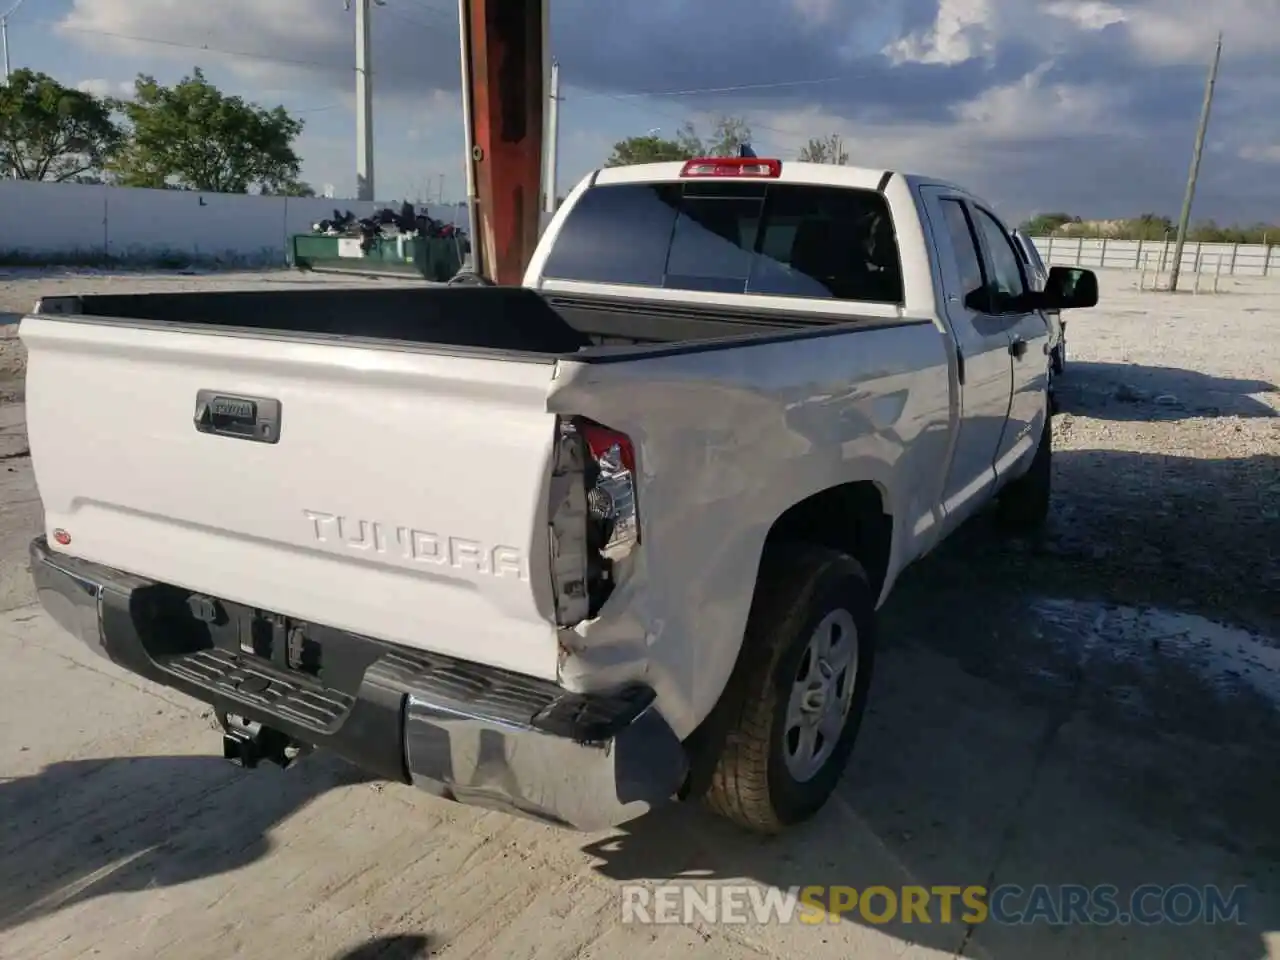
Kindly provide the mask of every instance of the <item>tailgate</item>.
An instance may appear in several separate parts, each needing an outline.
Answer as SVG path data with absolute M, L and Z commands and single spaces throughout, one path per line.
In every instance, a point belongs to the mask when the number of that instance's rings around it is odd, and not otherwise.
M 26 403 L 31 449 L 51 547 L 117 569 L 284 615 L 554 680 L 557 657 L 548 557 L 546 511 L 554 416 L 545 410 L 553 360 L 444 355 L 406 348 L 240 335 L 210 334 L 35 316 L 23 321 L 20 334 L 29 352 Z M 59 548 L 57 529 L 71 537 Z

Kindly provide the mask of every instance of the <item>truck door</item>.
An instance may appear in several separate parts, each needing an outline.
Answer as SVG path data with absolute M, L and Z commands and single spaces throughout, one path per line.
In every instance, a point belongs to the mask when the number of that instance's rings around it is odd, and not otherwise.
M 1012 394 L 1007 423 L 995 460 L 996 473 L 999 478 L 1034 455 L 1048 412 L 1047 396 L 1049 369 L 1048 359 L 1050 332 L 1047 318 L 1040 312 L 1027 312 L 1020 299 L 1032 287 L 1010 232 L 993 212 L 971 201 L 968 208 L 982 244 L 984 265 L 990 292 L 990 310 L 1002 323 L 1007 332 L 1012 363 Z
M 944 296 L 942 307 L 954 336 L 959 357 L 960 399 L 959 419 L 949 470 L 943 491 L 944 529 L 952 529 L 984 502 L 996 482 L 995 464 L 1008 418 L 1012 388 L 1012 361 L 1007 320 L 987 311 L 987 276 L 976 226 L 963 196 L 940 187 L 924 187 L 922 191 L 926 213 L 939 256 Z

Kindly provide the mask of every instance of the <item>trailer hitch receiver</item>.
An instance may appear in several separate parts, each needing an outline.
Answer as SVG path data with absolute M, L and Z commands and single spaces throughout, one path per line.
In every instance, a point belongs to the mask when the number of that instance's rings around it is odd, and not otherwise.
M 285 769 L 309 750 L 280 731 L 232 714 L 223 713 L 218 716 L 224 732 L 223 737 L 224 759 L 246 769 L 254 769 L 264 760 Z

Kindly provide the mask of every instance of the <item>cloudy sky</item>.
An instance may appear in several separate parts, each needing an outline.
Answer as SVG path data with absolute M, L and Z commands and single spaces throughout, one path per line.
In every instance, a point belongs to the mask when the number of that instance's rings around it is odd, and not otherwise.
M 615 140 L 655 130 L 670 136 L 687 119 L 704 125 L 719 112 L 747 117 L 760 155 L 793 157 L 809 136 L 841 133 L 856 164 L 918 171 L 954 179 L 989 197 L 1011 217 L 1058 209 L 1091 218 L 1177 212 L 1216 30 L 1225 32 L 1224 55 L 1195 215 L 1225 221 L 1280 220 L 1280 0 L 757 0 L 552 0 L 552 49 L 563 65 L 561 182 L 567 185 L 604 160 Z M 354 191 L 354 15 L 336 0 L 25 0 L 9 24 L 12 64 L 46 71 L 67 84 L 120 94 L 140 70 L 170 83 L 198 64 L 216 84 L 266 105 L 283 104 L 308 124 L 300 145 L 306 180 L 348 197 Z M 389 0 L 374 9 L 376 177 L 379 198 L 429 197 L 457 198 L 462 182 L 456 2 L 449 0 Z

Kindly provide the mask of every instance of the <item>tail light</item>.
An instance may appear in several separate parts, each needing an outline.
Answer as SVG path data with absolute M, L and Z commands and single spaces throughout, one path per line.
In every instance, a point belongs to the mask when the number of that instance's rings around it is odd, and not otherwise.
M 733 158 L 705 158 L 691 159 L 684 164 L 680 176 L 684 178 L 703 177 L 777 178 L 781 175 L 782 162 L 776 159 L 762 159 L 754 157 L 735 157 Z
M 551 519 L 553 572 L 559 622 L 567 627 L 597 615 L 617 583 L 617 565 L 630 556 L 640 542 L 635 473 L 635 447 L 627 435 L 582 417 L 561 419 L 553 480 Z

